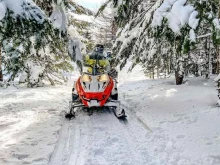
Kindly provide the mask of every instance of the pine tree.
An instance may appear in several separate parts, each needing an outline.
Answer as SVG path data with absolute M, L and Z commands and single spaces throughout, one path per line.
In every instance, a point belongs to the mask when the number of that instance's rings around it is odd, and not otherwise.
M 179 32 L 174 29 L 169 24 L 170 20 L 163 18 L 163 23 L 158 27 L 156 31 L 160 37 L 166 36 L 170 36 L 175 35 L 173 39 L 168 37 L 166 40 L 168 42 L 172 45 L 173 42 L 175 46 L 175 51 L 177 55 L 177 72 L 181 65 L 184 72 L 189 72 L 188 68 L 192 67 L 193 68 L 198 68 L 194 66 L 198 64 L 198 60 L 194 60 L 196 55 L 200 54 L 200 57 L 196 57 L 202 59 L 201 55 L 204 53 L 201 53 L 201 43 L 203 42 L 204 38 L 198 36 L 203 36 L 209 33 L 214 37 L 211 41 L 210 35 L 205 36 L 205 47 L 203 49 L 206 54 L 204 59 L 208 62 L 204 65 L 206 72 L 208 78 L 208 74 L 212 72 L 212 62 L 211 60 L 213 55 L 212 54 L 215 43 L 214 35 L 216 37 L 215 31 L 217 30 L 214 24 L 214 20 L 216 19 L 216 1 L 193 1 L 188 4 L 193 4 L 193 7 L 192 7 L 185 3 L 181 4 L 186 8 L 191 9 L 190 14 L 187 18 L 189 22 L 184 24 L 184 26 L 179 26 Z M 175 1 L 171 9 L 180 1 Z M 187 64 L 190 63 L 190 66 Z M 199 51 L 200 53 L 196 53 Z
M 96 25 L 99 32 L 96 35 L 97 41 L 98 43 L 102 43 L 106 48 L 111 49 L 113 45 L 113 40 L 114 42 L 117 30 L 117 27 L 115 22 L 114 17 L 113 11 L 112 11 L 110 6 L 107 6 L 105 10 L 98 15 L 97 14 L 96 21 Z
M 29 86 L 32 87 L 42 85 L 42 80 L 46 78 L 53 86 L 57 82 L 62 82 L 59 80 L 63 79 L 62 75 L 60 74 L 61 70 L 69 70 L 72 68 L 69 61 L 69 57 L 67 53 L 67 48 L 66 43 L 68 43 L 66 32 L 55 28 L 48 17 L 37 5 L 30 1 L 24 1 L 21 7 L 24 11 L 19 14 L 16 14 L 8 7 L 7 12 L 3 20 L 1 20 L 1 28 L 0 32 L 1 36 L 1 42 L 4 53 L 3 54 L 3 63 L 4 69 L 6 74 L 10 75 L 9 81 L 13 80 L 23 72 L 22 76 L 23 82 L 27 81 Z M 54 23 L 54 19 L 52 22 Z
M 69 8 L 68 15 L 68 25 L 67 23 L 68 31 L 68 38 L 69 42 L 68 47 L 68 52 L 71 57 L 72 60 L 76 62 L 77 66 L 82 70 L 83 56 L 92 51 L 93 48 L 95 43 L 95 39 L 93 29 L 94 31 L 95 26 L 92 20 L 94 13 L 88 9 L 85 8 L 79 5 L 75 2 L 74 1 L 70 1 L 68 8 Z M 87 20 L 79 19 L 82 17 L 83 19 L 84 17 L 89 19 Z
M 1 45 L 0 47 L 0 82 L 4 81 L 3 80 L 3 76 L 2 67 L 2 56 Z
M 126 19 L 122 17 L 117 13 L 117 17 L 124 20 L 126 24 L 117 24 L 122 28 L 118 33 L 117 39 L 114 45 L 114 53 L 117 57 L 117 63 L 123 68 L 127 61 L 132 61 L 132 69 L 137 63 L 141 63 L 148 74 L 154 75 L 155 70 L 158 72 L 176 72 L 177 78 L 180 76 L 182 80 L 183 73 L 188 74 L 193 74 L 198 75 L 198 69 L 201 68 L 199 62 L 202 61 L 206 61 L 204 67 L 207 73 L 213 72 L 213 67 L 216 56 L 216 48 L 219 43 L 219 31 L 218 8 L 216 0 L 212 1 L 211 0 L 205 1 L 184 1 L 176 0 L 169 3 L 166 1 L 161 0 L 156 2 L 154 1 L 137 1 L 138 6 L 134 7 L 135 2 L 130 0 L 128 13 L 133 13 L 127 15 Z M 176 10 L 180 16 L 174 16 Z M 182 14 L 178 8 L 181 8 L 183 12 Z M 120 1 L 124 6 L 124 1 Z M 103 11 L 102 7 L 99 11 Z M 205 56 L 203 52 L 207 52 Z M 203 45 L 201 51 L 201 45 Z M 177 81 L 181 83 L 183 81 Z

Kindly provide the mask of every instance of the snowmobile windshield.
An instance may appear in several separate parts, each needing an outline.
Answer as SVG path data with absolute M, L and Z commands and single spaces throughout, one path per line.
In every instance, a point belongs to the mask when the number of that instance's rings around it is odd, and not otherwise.
M 85 73 L 87 73 L 93 75 L 99 75 L 105 73 L 106 73 L 110 70 L 110 66 L 109 62 L 101 52 L 101 54 L 97 52 L 95 52 L 91 54 L 86 56 L 84 60 L 83 71 Z

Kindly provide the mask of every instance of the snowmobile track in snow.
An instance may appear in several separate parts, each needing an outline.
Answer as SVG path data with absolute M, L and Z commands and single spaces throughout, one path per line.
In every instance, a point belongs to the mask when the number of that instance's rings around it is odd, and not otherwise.
M 50 159 L 49 165 L 62 165 L 77 164 L 77 158 L 78 160 L 81 145 L 82 137 L 82 125 L 80 128 L 80 125 L 77 125 L 78 123 L 74 121 L 76 119 L 69 121 L 65 120 L 61 129 L 59 133 L 60 136 L 56 147 L 53 154 Z M 87 117 L 86 115 L 85 118 L 81 123 L 85 122 L 84 124 L 86 125 L 88 123 L 84 121 Z M 77 116 L 77 117 L 81 118 L 78 116 Z
M 136 114 L 131 108 L 126 105 L 127 104 L 122 103 L 122 107 L 126 110 L 126 115 L 131 118 L 135 120 L 141 124 L 146 130 L 151 132 L 152 133 L 153 132 L 150 128 L 146 123 L 147 122 L 143 120 L 145 119 L 142 119 L 136 115 Z
M 100 165 L 121 164 L 125 165 L 136 164 L 146 164 L 148 157 L 147 150 L 145 150 L 147 147 L 146 136 L 150 134 L 150 130 L 148 127 L 129 115 L 127 121 L 121 121 L 116 118 L 113 113 L 107 110 L 103 110 L 103 112 L 96 112 L 91 116 L 85 113 L 79 113 L 77 117 L 69 122 L 65 120 L 63 125 L 60 131 L 60 135 L 59 140 L 52 156 L 51 157 L 49 165 Z

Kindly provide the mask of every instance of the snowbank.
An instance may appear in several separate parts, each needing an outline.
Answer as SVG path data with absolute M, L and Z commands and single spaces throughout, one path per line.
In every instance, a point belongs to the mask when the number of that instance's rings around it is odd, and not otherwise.
M 40 165 L 47 165 L 49 161 L 50 157 L 54 150 L 59 136 L 59 131 L 61 127 L 63 119 L 60 115 L 61 111 L 65 110 L 68 106 L 68 101 L 67 101 L 70 97 L 71 86 L 67 87 L 41 88 L 33 89 L 21 88 L 19 89 L 11 87 L 6 89 L 0 89 L 0 159 L 0 165 L 19 165 L 23 164 Z
M 202 78 L 187 78 L 186 84 L 179 86 L 175 85 L 174 79 L 151 80 L 141 79 L 141 70 L 136 70 L 134 74 L 127 75 L 126 72 L 121 72 L 120 75 L 121 80 L 125 79 L 127 80 L 120 83 L 119 91 L 121 98 L 131 114 L 136 115 L 143 125 L 153 132 L 147 136 L 148 155 L 147 153 L 147 157 L 153 156 L 148 161 L 149 164 L 162 165 L 160 164 L 190 165 L 194 164 L 205 165 L 212 165 L 219 164 L 220 142 L 219 144 L 220 133 L 220 129 L 218 126 L 220 123 L 220 117 L 219 108 L 216 106 L 217 94 L 212 80 L 206 80 Z

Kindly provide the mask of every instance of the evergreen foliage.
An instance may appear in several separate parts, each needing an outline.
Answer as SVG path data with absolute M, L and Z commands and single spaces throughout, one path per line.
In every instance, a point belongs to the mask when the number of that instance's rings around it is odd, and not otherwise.
M 115 17 L 116 22 L 120 28 L 118 32 L 117 40 L 114 45 L 114 53 L 116 57 L 116 61 L 122 69 L 128 61 L 131 61 L 131 69 L 138 63 L 142 64 L 147 73 L 153 78 L 157 72 L 157 76 L 162 73 L 166 75 L 175 72 L 188 74 L 201 75 L 214 73 L 218 70 L 211 67 L 216 65 L 217 52 L 217 48 L 220 43 L 219 31 L 220 27 L 218 16 L 219 10 L 217 0 L 197 1 L 176 0 L 172 1 L 168 0 L 150 1 L 141 0 L 136 2 L 132 1 L 131 2 L 113 0 L 108 3 L 112 3 L 114 8 L 118 11 Z M 123 15 L 121 11 L 126 11 Z M 123 8 L 124 5 L 128 8 Z M 100 11 L 104 9 L 101 8 Z
M 67 48 L 66 43 L 68 42 L 67 37 L 65 33 L 60 33 L 59 29 L 55 29 L 51 21 L 45 13 L 35 4 L 31 1 L 24 1 L 22 7 L 23 11 L 20 15 L 16 15 L 8 8 L 5 16 L 0 25 L 0 40 L 3 51 L 3 67 L 6 74 L 11 77 L 7 81 L 11 81 L 22 73 L 21 82 L 28 82 L 28 85 L 31 87 L 42 85 L 42 79 L 48 79 L 53 86 L 55 82 L 61 82 L 62 77 L 60 73 L 63 71 L 72 69 L 70 64 L 70 60 L 67 53 Z M 46 10 L 51 7 L 47 0 L 44 5 L 44 2 L 42 1 L 41 5 Z

